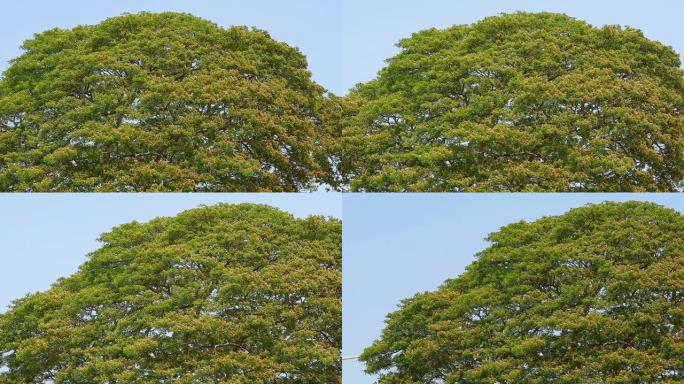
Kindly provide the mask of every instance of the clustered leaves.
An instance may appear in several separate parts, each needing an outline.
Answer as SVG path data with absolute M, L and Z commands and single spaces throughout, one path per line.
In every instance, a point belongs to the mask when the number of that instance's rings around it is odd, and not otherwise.
M 156 14 L 143 13 L 112 18 L 93 26 L 82 26 L 69 30 L 55 29 L 37 35 L 23 44 L 24 53 L 13 61 L 0 82 L 0 191 L 290 191 L 312 189 L 330 173 L 325 151 L 327 137 L 322 123 L 328 107 L 323 89 L 310 79 L 305 57 L 296 49 L 272 40 L 266 32 L 242 27 L 221 28 L 210 22 L 185 14 L 168 13 Z
M 684 84 L 679 55 L 670 48 L 645 38 L 639 30 L 614 26 L 599 28 L 563 15 L 547 13 L 516 13 L 487 18 L 475 24 L 421 31 L 399 43 L 400 51 L 373 81 L 357 86 L 346 98 L 327 94 L 311 80 L 303 54 L 270 38 L 266 32 L 238 27 L 225 29 L 187 14 L 139 14 L 111 18 L 98 25 L 46 31 L 23 43 L 24 52 L 0 78 L 0 191 L 294 191 L 328 187 L 366 191 L 669 191 L 684 188 Z
M 400 53 L 389 60 L 376 79 L 356 87 L 346 101 L 358 110 L 345 125 L 345 177 L 355 191 L 668 191 L 682 188 L 684 179 L 684 84 L 679 55 L 670 48 L 645 38 L 639 30 L 614 26 L 595 28 L 586 23 L 560 14 L 542 13 L 516 13 L 487 18 L 472 25 L 459 25 L 441 30 L 431 29 L 416 33 L 399 43 Z
M 605 384 L 649 383 L 680 383 L 684 381 L 684 218 L 679 212 L 650 203 L 629 202 L 592 205 L 572 210 L 561 216 L 543 218 L 531 223 L 519 222 L 504 227 L 489 236 L 490 247 L 482 251 L 462 275 L 447 281 L 436 291 L 419 294 L 402 302 L 399 309 L 388 316 L 382 336 L 360 356 L 369 372 L 381 373 L 380 384 L 590 383 Z
M 48 291 L 31 295 L 14 302 L 10 310 L 0 316 L 0 384 L 35 383 L 75 384 L 80 383 L 228 383 L 313 384 L 341 382 L 341 224 L 339 220 L 320 217 L 297 219 L 289 214 L 267 206 L 243 204 L 205 207 L 190 210 L 171 218 L 159 218 L 143 224 L 134 222 L 120 226 L 101 236 L 102 245 L 74 275 L 60 280 Z

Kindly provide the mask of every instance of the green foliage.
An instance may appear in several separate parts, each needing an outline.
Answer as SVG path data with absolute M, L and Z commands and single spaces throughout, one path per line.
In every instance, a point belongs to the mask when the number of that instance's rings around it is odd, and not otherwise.
M 597 28 L 563 15 L 547 13 L 517 13 L 487 18 L 472 25 L 454 26 L 443 30 L 431 29 L 419 32 L 399 43 L 401 52 L 391 59 L 376 79 L 353 90 L 349 99 L 359 109 L 345 125 L 345 176 L 353 190 L 382 191 L 631 191 L 645 190 L 664 191 L 682 188 L 684 179 L 684 84 L 679 56 L 670 48 L 646 39 L 639 30 L 614 26 Z
M 242 27 L 223 29 L 212 23 L 186 14 L 166 13 L 156 14 L 143 13 L 112 18 L 94 26 L 82 26 L 69 30 L 54 29 L 37 35 L 23 44 L 25 52 L 13 61 L 0 83 L 0 191 L 294 191 L 314 188 L 317 182 L 326 181 L 330 171 L 325 151 L 327 137 L 322 122 L 328 108 L 323 89 L 310 79 L 305 57 L 296 49 L 272 40 L 266 32 Z
M 389 315 L 382 336 L 361 355 L 369 372 L 382 373 L 380 384 L 403 384 L 578 383 L 612 384 L 645 383 L 683 383 L 684 376 L 684 215 L 651 203 L 628 202 L 592 205 L 572 210 L 561 216 L 543 218 L 531 223 L 519 222 L 502 228 L 487 239 L 492 243 L 461 276 L 447 281 L 436 291 L 419 294 L 402 302 L 399 310 Z
M 134 222 L 120 226 L 101 236 L 102 245 L 74 275 L 60 280 L 48 291 L 31 295 L 14 302 L 10 310 L 0 316 L 0 369 L 0 383 L 54 383 L 58 384 L 95 383 L 221 383 L 317 384 L 341 382 L 341 222 L 321 217 L 297 219 L 287 213 L 266 206 L 243 204 L 204 207 L 184 212 L 173 218 L 159 218 L 143 224 Z

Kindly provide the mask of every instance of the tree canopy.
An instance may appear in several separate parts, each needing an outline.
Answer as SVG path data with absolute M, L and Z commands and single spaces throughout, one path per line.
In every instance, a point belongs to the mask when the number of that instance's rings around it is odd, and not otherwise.
M 486 18 L 474 24 L 421 31 L 399 42 L 400 53 L 391 58 L 375 80 L 357 86 L 345 101 L 357 111 L 345 122 L 344 175 L 354 190 L 379 191 L 668 191 L 682 188 L 684 179 L 684 84 L 679 55 L 669 47 L 648 39 L 638 30 L 613 26 L 598 28 L 564 15 L 548 13 L 516 13 Z
M 46 383 L 65 384 L 88 383 L 214 383 L 314 384 L 341 382 L 341 225 L 340 220 L 315 216 L 301 219 L 271 207 L 250 204 L 232 205 L 222 204 L 190 210 L 170 218 L 158 218 L 146 223 L 124 224 L 101 236 L 102 247 L 95 251 L 74 275 L 59 280 L 48 291 L 29 295 L 14 302 L 9 311 L 0 315 L 0 384 Z
M 487 238 L 491 243 L 459 277 L 448 280 L 436 291 L 423 293 L 402 301 L 399 309 L 388 316 L 382 336 L 363 352 L 361 359 L 366 362 L 368 372 L 381 373 L 380 384 L 590 383 L 603 384 L 652 383 L 682 383 L 684 379 L 684 216 L 673 210 L 650 203 L 628 202 L 592 205 L 572 210 L 563 215 L 507 225 Z
M 323 89 L 312 81 L 305 58 L 298 50 L 273 40 L 264 31 L 242 27 L 223 28 L 191 15 L 172 13 L 143 13 L 110 18 L 97 25 L 51 30 L 38 34 L 23 44 L 24 54 L 13 60 L 0 81 L 0 191 L 294 191 L 313 188 L 330 175 L 323 122 L 327 107 Z

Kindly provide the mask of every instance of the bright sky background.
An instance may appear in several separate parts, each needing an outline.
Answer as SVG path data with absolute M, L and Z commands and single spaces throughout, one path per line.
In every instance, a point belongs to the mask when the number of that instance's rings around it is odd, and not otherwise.
M 557 215 L 590 202 L 637 200 L 652 201 L 684 212 L 684 197 L 680 194 L 489 194 L 471 193 L 467 194 L 344 194 L 343 199 L 344 210 L 343 231 L 343 356 L 356 356 L 380 336 L 386 314 L 395 310 L 400 300 L 424 291 L 436 289 L 444 280 L 458 276 L 474 259 L 474 254 L 489 245 L 482 239 L 507 224 L 523 220 L 530 221 L 546 215 Z M 370 384 L 374 382 L 373 376 L 364 375 L 362 363 L 346 360 L 343 364 L 343 384 Z
M 215 22 L 221 26 L 238 25 L 254 26 L 269 31 L 274 38 L 299 48 L 307 57 L 313 78 L 326 88 L 339 95 L 343 95 L 358 82 L 364 82 L 374 78 L 378 70 L 384 66 L 384 60 L 399 52 L 394 45 L 401 39 L 410 36 L 413 32 L 432 27 L 442 28 L 455 24 L 469 24 L 491 15 L 519 10 L 561 12 L 587 21 L 595 25 L 614 24 L 628 25 L 641 29 L 646 36 L 672 46 L 681 54 L 684 50 L 684 29 L 681 23 L 681 16 L 684 12 L 684 1 L 668 0 L 574 0 L 519 0 L 515 1 L 493 0 L 301 0 L 193 0 L 122 0 L 105 2 L 88 0 L 23 0 L 6 2 L 3 7 L 5 17 L 0 25 L 0 70 L 7 68 L 7 61 L 20 53 L 19 45 L 34 34 L 54 27 L 69 28 L 79 24 L 94 24 L 108 17 L 142 11 L 179 11 L 188 12 Z
M 237 193 L 223 194 L 92 194 L 0 194 L 0 243 L 2 247 L 0 254 L 0 312 L 4 312 L 11 301 L 28 293 L 48 289 L 57 278 L 70 275 L 87 259 L 86 255 L 100 246 L 96 239 L 103 233 L 118 225 L 133 221 L 145 222 L 159 216 L 173 216 L 180 212 L 203 204 L 252 202 L 266 204 L 283 209 L 299 217 L 304 217 L 314 214 L 342 218 L 341 193 L 270 193 L 248 194 Z
M 562 12 L 597 25 L 618 24 L 639 28 L 649 37 L 671 46 L 681 54 L 684 50 L 684 28 L 681 23 L 684 1 L 666 0 L 516 0 L 421 0 L 241 0 L 124 0 L 105 2 L 89 0 L 22 0 L 3 3 L 4 20 L 0 25 L 0 71 L 7 67 L 7 61 L 19 54 L 21 42 L 34 34 L 54 27 L 69 28 L 79 24 L 93 24 L 111 16 L 142 11 L 184 11 L 205 18 L 223 26 L 236 25 L 254 26 L 269 31 L 274 38 L 299 48 L 307 57 L 314 80 L 340 96 L 356 83 L 372 79 L 388 57 L 398 53 L 394 43 L 421 29 L 476 22 L 484 17 L 517 10 Z M 486 246 L 481 238 L 503 225 L 521 219 L 533 219 L 546 214 L 558 214 L 589 201 L 647 199 L 684 210 L 684 198 L 672 195 L 582 195 L 578 194 L 532 195 L 495 195 L 473 194 L 443 195 L 400 194 L 388 195 L 349 195 L 344 195 L 344 355 L 356 355 L 379 334 L 385 314 L 395 309 L 399 300 L 421 291 L 436 288 L 444 279 L 458 275 L 471 260 L 474 253 Z M 109 195 L 2 195 L 0 199 L 0 241 L 4 248 L 0 255 L 0 312 L 12 300 L 29 292 L 46 289 L 57 277 L 72 273 L 98 245 L 95 239 L 113 226 L 133 220 L 146 221 L 158 215 L 170 215 L 202 204 L 245 201 L 264 202 L 300 215 L 312 213 L 341 216 L 340 195 L 315 193 L 295 195 L 188 194 L 178 195 L 129 194 Z M 357 362 L 344 362 L 344 384 L 372 384 L 372 378 L 363 375 Z

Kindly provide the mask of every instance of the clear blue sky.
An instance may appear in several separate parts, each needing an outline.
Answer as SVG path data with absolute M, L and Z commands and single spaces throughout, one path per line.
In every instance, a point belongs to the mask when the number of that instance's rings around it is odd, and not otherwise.
M 28 293 L 45 290 L 59 277 L 71 275 L 86 259 L 86 254 L 99 248 L 98 236 L 115 226 L 135 220 L 141 222 L 160 216 L 172 216 L 180 212 L 203 204 L 252 202 L 266 204 L 283 209 L 299 217 L 304 217 L 314 214 L 342 218 L 341 195 L 337 193 L 251 194 L 232 193 L 228 194 L 0 194 L 0 243 L 2 247 L 0 254 L 0 312 L 4 312 L 11 301 Z
M 393 44 L 419 30 L 474 22 L 484 17 L 518 10 L 563 12 L 596 25 L 613 24 L 629 25 L 643 30 L 646 36 L 672 46 L 681 54 L 684 50 L 684 29 L 681 23 L 681 16 L 684 12 L 684 1 L 668 0 L 578 0 L 574 1 L 552 0 L 524 0 L 514 1 L 492 0 L 424 0 L 420 1 L 400 0 L 197 0 L 193 1 L 171 0 L 123 0 L 106 2 L 87 0 L 24 0 L 7 2 L 3 6 L 5 17 L 0 26 L 0 70 L 7 68 L 7 61 L 20 53 L 19 45 L 34 33 L 55 27 L 69 28 L 79 24 L 93 24 L 111 16 L 142 11 L 185 11 L 213 21 L 223 26 L 236 25 L 255 26 L 269 31 L 276 39 L 297 47 L 307 56 L 314 80 L 340 96 L 357 83 L 372 79 L 384 64 L 384 60 L 398 52 Z
M 379 337 L 386 314 L 395 310 L 400 300 L 424 291 L 436 289 L 444 280 L 458 276 L 473 259 L 474 254 L 487 246 L 484 238 L 504 225 L 521 220 L 534 220 L 542 216 L 561 214 L 572 208 L 582 206 L 590 202 L 637 200 L 652 201 L 684 212 L 684 197 L 680 194 L 473 194 L 344 194 L 343 199 L 344 210 L 343 233 L 343 356 L 355 356 Z M 370 384 L 374 382 L 373 377 L 364 374 L 362 365 L 355 361 L 344 361 L 343 366 L 343 384 Z

